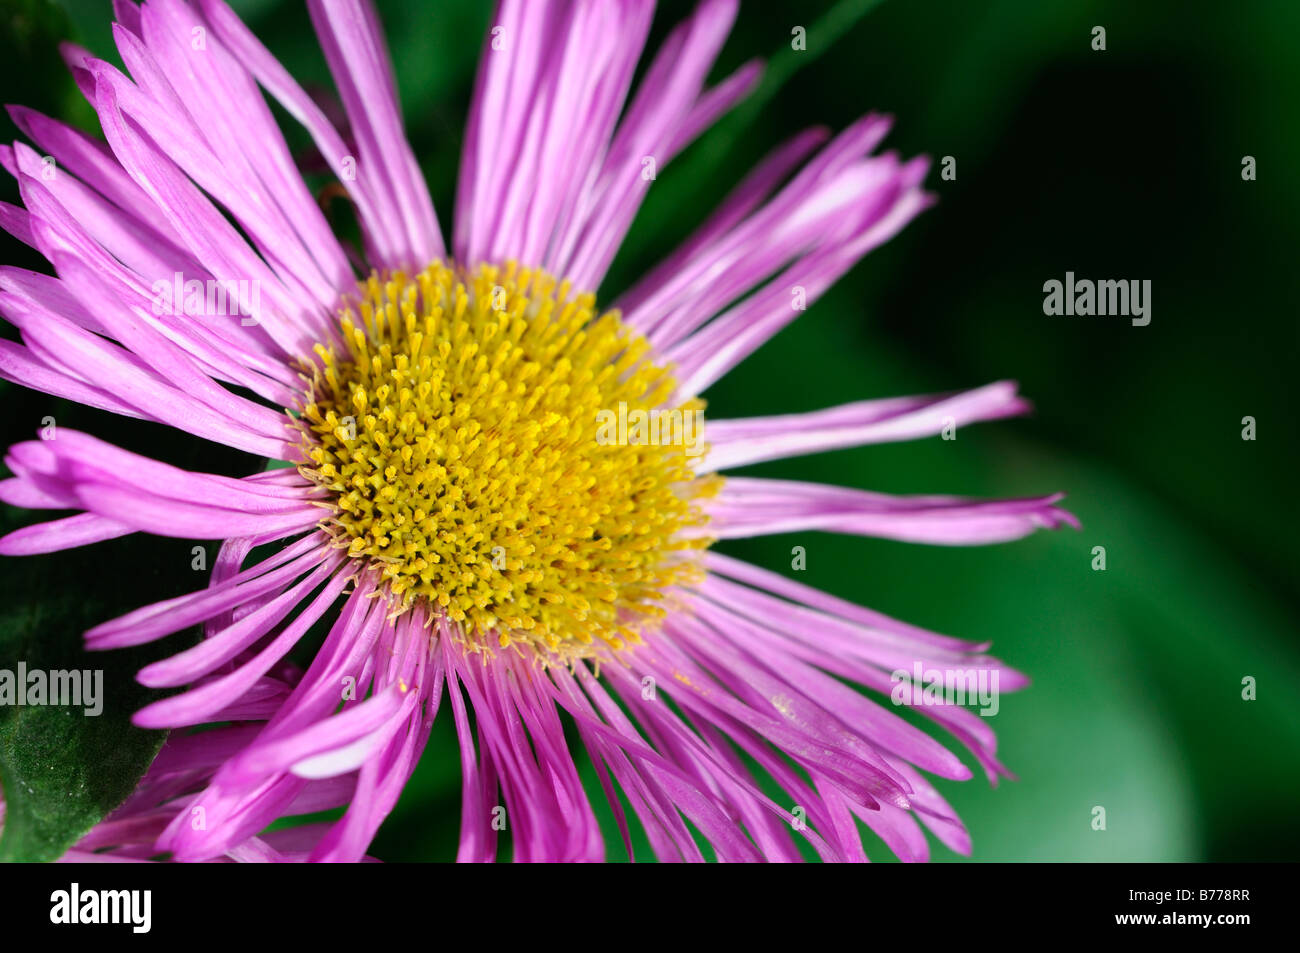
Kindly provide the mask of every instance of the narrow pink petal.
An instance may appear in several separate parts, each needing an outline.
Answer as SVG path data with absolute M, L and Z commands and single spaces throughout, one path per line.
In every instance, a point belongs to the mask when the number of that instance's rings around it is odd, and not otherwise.
M 294 164 L 280 130 L 250 75 L 216 37 L 209 37 L 204 50 L 193 50 L 192 36 L 196 11 L 174 0 L 167 0 L 145 8 L 141 34 L 190 108 L 209 117 L 203 129 L 210 144 L 226 151 L 219 155 L 227 169 L 246 163 L 241 181 L 281 214 L 278 224 L 286 239 L 275 251 L 283 257 L 285 244 L 300 244 L 306 257 L 296 259 L 295 272 L 305 285 L 312 288 L 325 308 L 333 308 L 339 294 L 353 285 L 352 270 L 343 251 Z
M 744 64 L 719 83 L 699 96 L 671 140 L 667 152 L 667 157 L 671 158 L 684 149 L 702 133 L 751 92 L 761 79 L 763 72 L 762 61 L 755 60 Z
M 393 265 L 401 261 L 408 251 L 403 222 L 390 206 L 389 186 L 384 182 L 382 168 L 370 164 L 359 165 L 342 138 L 321 109 L 235 14 L 224 0 L 199 0 L 199 5 L 215 33 L 256 79 L 310 134 L 315 145 L 355 202 L 367 244 L 377 263 Z
M 180 251 L 171 238 L 167 219 L 116 160 L 105 144 L 62 122 L 22 106 L 8 106 L 9 113 L 16 126 L 46 154 L 54 156 L 60 168 L 74 175 L 153 233 L 164 246 Z
M 84 405 L 136 418 L 145 417 L 144 413 L 120 401 L 107 392 L 87 384 L 42 362 L 32 349 L 6 340 L 0 340 L 0 377 L 29 388 L 51 395 L 68 398 Z
M 664 304 L 642 307 L 673 280 L 696 255 L 709 248 L 742 221 L 814 150 L 825 142 L 830 133 L 823 128 L 813 128 L 799 134 L 776 148 L 755 167 L 716 208 L 702 225 L 666 259 L 656 266 L 617 300 L 616 305 L 625 315 L 625 321 L 644 332 L 650 331 L 663 316 Z
M 122 449 L 79 431 L 61 427 L 54 440 L 24 442 L 11 447 L 10 456 L 21 465 L 67 484 L 72 494 L 76 495 L 80 482 L 95 483 L 134 489 L 140 496 L 163 497 L 198 505 L 272 515 L 290 512 L 303 512 L 315 490 L 312 485 L 304 482 L 297 486 L 282 487 L 210 474 L 187 471 Z
M 650 182 L 642 174 L 646 156 L 666 160 L 675 135 L 687 118 L 702 89 L 707 74 L 729 31 L 737 10 L 736 0 L 702 0 L 692 16 L 666 40 L 642 81 L 613 140 L 600 177 L 585 204 L 585 223 L 572 253 L 556 266 L 579 288 L 597 288 L 639 208 Z
M 883 750 L 894 752 L 930 772 L 956 780 L 967 780 L 971 773 L 960 760 L 933 738 L 838 680 L 821 673 L 813 666 L 835 671 L 835 647 L 806 651 L 782 636 L 799 624 L 786 620 L 775 600 L 760 601 L 723 590 L 715 592 L 729 611 L 720 611 L 705 604 L 700 607 L 703 619 L 717 632 L 724 632 L 729 639 L 766 663 L 769 670 L 775 667 L 790 684 L 833 711 L 853 730 Z M 913 661 L 934 665 L 921 646 L 909 659 L 901 659 L 888 668 L 911 668 Z M 816 617 L 804 621 L 801 632 L 808 632 L 807 642 L 816 642 Z M 980 666 L 974 661 L 966 667 L 972 671 Z M 1008 679 L 1006 691 L 1015 688 Z M 757 614 L 768 610 L 768 618 Z
M 383 263 L 392 267 L 420 268 L 447 255 L 426 184 L 405 137 L 393 72 L 378 17 L 368 0 L 309 0 L 308 8 L 325 56 L 344 104 L 360 151 L 358 165 L 368 169 L 377 192 L 388 191 L 388 206 L 404 224 L 406 240 L 400 260 Z
M 786 264 L 819 249 L 843 243 L 865 220 L 889 203 L 897 190 L 898 160 L 890 155 L 871 157 L 867 154 L 886 136 L 892 121 L 887 117 L 870 114 L 841 132 L 760 208 L 685 258 L 650 294 L 636 320 L 656 345 L 667 349 L 704 324 L 726 304 L 762 284 Z M 751 202 L 764 197 L 766 192 L 751 196 Z
M 258 281 L 261 292 L 253 319 L 289 355 L 307 353 L 319 335 L 320 323 L 313 323 L 301 302 L 289 295 L 272 269 L 262 260 L 227 219 L 174 164 L 171 159 L 158 151 L 124 112 L 119 99 L 139 100 L 142 94 L 109 65 L 95 61 L 96 108 L 106 136 L 120 162 L 166 214 L 173 234 L 183 237 L 188 249 L 216 279 Z M 156 117 L 156 113 L 144 103 L 136 102 L 136 117 Z M 161 134 L 163 130 L 156 123 L 150 133 Z M 177 142 L 175 149 L 184 150 L 185 144 Z
M 29 214 L 25 209 L 6 202 L 0 202 L 0 228 L 22 243 L 36 249 L 35 239 L 32 233 Z
M 978 421 L 993 420 L 1029 411 L 1029 403 L 1017 395 L 1015 382 L 1000 381 L 975 390 L 955 394 L 863 401 L 813 413 L 729 420 L 709 420 L 707 426 L 707 440 L 711 448 L 704 462 L 706 470 L 726 470 L 761 462 L 836 449 L 922 437 L 940 433 L 946 426 L 957 427 Z
M 985 501 L 939 496 L 899 497 L 823 485 L 752 478 L 730 478 L 710 504 L 710 534 L 723 539 L 814 530 L 865 535 L 938 545 L 975 545 L 1016 540 L 1039 529 L 1054 529 L 1066 525 L 1079 526 L 1075 517 L 1055 505 L 1064 494 L 1033 498 Z
M 780 273 L 769 285 L 669 349 L 666 358 L 679 364 L 678 378 L 681 395 L 699 394 L 801 313 L 793 306 L 792 289 L 803 288 L 805 303 L 811 304 L 864 255 L 896 234 L 930 202 L 927 196 L 914 188 L 902 192 L 901 188 L 893 202 L 891 192 L 884 192 L 868 212 L 867 223 L 860 231 L 841 242 L 811 254 Z M 903 174 L 910 178 L 916 177 L 904 167 Z
M 283 413 L 234 394 L 217 384 L 196 360 L 196 356 L 167 338 L 149 323 L 148 314 L 141 309 L 125 307 L 99 273 L 75 258 L 55 255 L 55 263 L 68 286 L 84 300 L 97 298 L 102 305 L 96 315 L 111 335 L 174 386 L 239 426 L 273 440 L 289 442 L 288 421 Z M 223 359 L 218 353 L 206 354 L 202 348 L 199 353 L 220 363 Z
M 87 484 L 77 489 L 79 498 L 88 511 L 102 513 L 136 529 L 164 536 L 192 539 L 222 539 L 232 535 L 248 535 L 260 532 L 275 532 L 287 535 L 308 529 L 319 521 L 321 512 L 317 507 L 306 506 L 277 515 L 249 514 L 161 498 L 140 499 L 131 491 L 105 485 Z
M 211 719 L 233 702 L 239 700 L 269 668 L 281 660 L 314 623 L 327 611 L 343 588 L 344 580 L 337 577 L 330 580 L 319 596 L 252 659 L 228 673 L 182 693 L 154 703 L 135 713 L 132 723 L 145 728 L 171 728 L 201 723 Z M 229 640 L 207 639 L 195 648 L 201 648 L 213 642 L 218 649 L 201 658 L 184 653 L 141 672 L 141 681 L 145 681 L 146 671 L 151 675 L 150 682 L 170 685 L 183 675 L 195 675 L 225 661 L 264 634 L 318 584 L 331 567 L 322 567 L 313 577 L 267 606 L 237 623 L 226 634 L 240 636 Z M 159 667 L 165 664 L 172 666 L 165 671 Z
M 16 530 L 0 538 L 0 555 L 13 556 L 26 556 L 69 549 L 123 536 L 135 531 L 132 527 L 95 514 L 85 513 L 42 523 Z
M 92 628 L 84 634 L 89 647 L 97 649 L 139 644 L 176 632 L 270 593 L 279 593 L 292 580 L 315 566 L 324 554 L 326 540 L 318 534 L 310 534 L 249 569 L 219 579 L 214 566 L 213 579 L 208 588 L 143 607 Z
M 216 40 L 200 51 L 192 50 L 194 14 L 180 15 L 191 22 L 168 28 L 162 5 L 150 4 L 143 13 L 146 40 L 116 25 L 113 29 L 119 52 L 137 83 L 133 84 L 107 64 L 93 60 L 89 65 L 98 86 L 111 85 L 117 108 L 146 134 L 149 144 L 225 208 L 240 226 L 281 286 L 266 291 L 308 329 L 321 333 L 328 330 L 327 317 L 343 279 L 340 272 L 333 282 L 322 274 L 310 254 L 299 242 L 295 229 L 261 181 L 237 143 L 250 135 L 245 127 L 256 120 L 245 115 L 238 134 L 223 127 L 232 105 L 210 101 L 206 87 L 222 84 L 214 74 L 194 76 L 212 69 L 225 52 Z M 193 118 L 196 114 L 207 117 L 202 126 Z M 273 149 L 271 139 L 262 148 Z

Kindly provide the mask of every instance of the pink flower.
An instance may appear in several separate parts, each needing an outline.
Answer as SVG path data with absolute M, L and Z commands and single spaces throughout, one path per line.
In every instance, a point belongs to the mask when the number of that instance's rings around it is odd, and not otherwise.
M 0 206 L 0 225 L 46 255 L 58 276 L 0 269 L 0 310 L 22 333 L 23 345 L 0 341 L 0 376 L 49 393 L 162 424 L 292 466 L 235 479 L 180 470 L 68 430 L 11 448 L 0 498 L 18 506 L 81 511 L 4 537 L 0 553 L 26 556 L 139 532 L 224 541 L 208 588 L 100 624 L 85 635 L 90 649 L 138 645 L 202 623 L 204 640 L 138 673 L 144 685 L 185 689 L 138 712 L 136 724 L 159 729 L 253 719 L 219 734 L 174 735 L 125 814 L 100 826 L 132 825 L 135 855 L 169 852 L 178 860 L 272 858 L 270 822 L 346 798 L 343 818 L 291 845 L 315 860 L 359 860 L 404 787 L 443 704 L 459 733 L 464 783 L 460 860 L 492 860 L 504 825 L 519 861 L 601 860 L 607 851 L 563 730 L 574 724 L 628 840 L 620 792 L 661 860 L 798 860 L 803 839 L 825 860 L 865 860 L 856 817 L 906 860 L 929 856 L 922 824 L 956 851 L 970 849 L 965 828 L 922 773 L 960 780 L 971 773 L 950 750 L 852 685 L 889 697 L 901 671 L 963 672 L 1012 691 L 1025 681 L 975 645 L 921 630 L 708 550 L 714 539 L 818 529 L 958 546 L 1009 540 L 1074 520 L 1051 497 L 998 501 L 913 497 L 716 474 L 759 461 L 926 435 L 1027 410 L 1009 381 L 958 394 L 866 401 L 805 415 L 707 422 L 697 396 L 799 314 L 842 274 L 926 207 L 925 162 L 874 153 L 890 121 L 869 115 L 833 138 L 817 128 L 793 137 L 750 173 L 687 242 L 601 314 L 593 298 L 657 171 L 754 87 L 757 63 L 706 89 L 705 79 L 737 13 L 734 1 L 706 0 L 671 34 L 631 89 L 652 17 L 651 3 L 503 1 L 484 49 L 466 135 L 450 253 L 404 131 L 379 21 L 364 0 L 308 0 L 351 130 L 346 138 L 221 0 L 118 2 L 114 36 L 130 77 L 77 48 L 66 55 L 103 128 L 106 144 L 22 107 L 11 113 L 31 142 L 0 151 L 26 207 Z M 298 173 L 262 92 L 304 126 L 355 208 L 364 246 L 353 250 L 336 236 Z M 988 722 L 949 699 L 921 697 L 908 702 L 967 746 L 992 780 L 1001 772 Z M 299 682 L 275 677 L 287 653 L 321 619 L 329 633 Z M 769 773 L 785 795 L 771 799 L 750 767 Z

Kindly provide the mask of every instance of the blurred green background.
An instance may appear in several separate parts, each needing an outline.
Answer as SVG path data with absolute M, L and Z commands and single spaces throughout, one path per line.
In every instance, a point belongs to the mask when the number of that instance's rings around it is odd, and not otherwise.
M 1034 679 L 1027 691 L 1004 699 L 994 724 L 1015 783 L 939 783 L 971 829 L 975 860 L 1294 860 L 1300 853 L 1300 657 L 1294 512 L 1287 501 L 1297 466 L 1297 350 L 1300 61 L 1293 56 L 1300 6 L 1292 0 L 1245 0 L 1239 4 L 1068 0 L 823 0 L 744 5 L 716 76 L 757 55 L 772 61 L 758 95 L 661 172 L 600 297 L 609 299 L 680 240 L 765 151 L 814 123 L 839 128 L 870 109 L 898 117 L 887 148 L 956 159 L 956 180 L 927 179 L 940 203 L 860 266 L 795 323 L 706 395 L 714 418 L 800 411 L 871 397 L 953 390 L 1013 377 L 1037 406 L 1034 417 L 964 428 L 953 443 L 934 438 L 756 466 L 759 475 L 826 481 L 890 492 L 1007 496 L 1064 490 L 1084 526 L 1001 546 L 953 550 L 811 533 L 724 546 L 724 550 L 788 573 L 791 545 L 807 547 L 805 581 L 938 631 L 994 643 L 994 652 Z M 4 561 L 0 622 L 27 651 L 75 654 L 81 628 L 148 600 L 197 587 L 185 540 L 102 543 L 91 552 Z M 487 3 L 379 0 L 410 133 L 447 231 L 473 70 L 491 15 Z M 0 5 L 0 96 L 96 128 L 58 59 L 54 44 L 68 37 L 113 60 L 109 0 L 5 0 Z M 459 820 L 459 767 L 449 719 L 441 716 L 422 764 L 372 850 L 386 861 L 453 857 Z M 171 462 L 235 475 L 248 470 L 248 460 L 176 434 L 1 384 L 3 444 L 31 438 L 45 415 Z M 1044 317 L 1042 284 L 1071 270 L 1081 277 L 1151 279 L 1152 324 L 1133 328 L 1125 318 Z M 301 5 L 290 0 L 246 0 L 232 3 L 295 76 L 327 89 L 328 75 Z M 667 2 L 656 21 L 656 39 L 690 7 Z M 7 242 L 4 262 L 42 267 L 28 250 Z M 793 26 L 807 28 L 807 51 L 790 50 Z M 1242 181 L 1242 156 L 1256 157 L 1258 180 Z M 1092 547 L 1107 548 L 1107 571 L 1092 571 Z M 1241 418 L 1255 417 L 1259 439 L 1243 442 Z M 1092 807 L 1106 807 L 1107 830 L 1092 830 Z M 1257 679 L 1258 700 L 1242 700 L 1243 677 Z M 1106 51 L 1092 50 L 1092 28 L 1106 28 Z M 7 176 L 0 197 L 18 200 Z M 92 795 L 112 803 L 110 783 Z M 6 526 L 31 519 L 10 511 Z M 957 859 L 935 843 L 936 859 Z

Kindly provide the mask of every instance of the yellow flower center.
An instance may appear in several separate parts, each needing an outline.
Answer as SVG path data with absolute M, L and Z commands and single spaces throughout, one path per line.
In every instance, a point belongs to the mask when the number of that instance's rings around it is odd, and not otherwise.
M 318 345 L 299 425 L 304 437 L 302 473 L 331 492 L 332 515 L 321 524 L 349 554 L 379 574 L 397 612 L 419 601 L 455 620 L 476 649 L 523 641 L 562 655 L 589 655 L 603 644 L 619 649 L 659 615 L 670 587 L 698 578 L 698 551 L 707 546 L 700 498 L 717 490 L 719 478 L 695 478 L 692 459 L 706 449 L 700 436 L 702 401 L 667 406 L 676 386 L 668 370 L 651 362 L 649 344 L 612 312 L 596 316 L 593 294 L 576 294 L 544 272 L 482 265 L 471 273 L 436 262 L 418 275 L 372 275 L 341 310 L 341 346 Z

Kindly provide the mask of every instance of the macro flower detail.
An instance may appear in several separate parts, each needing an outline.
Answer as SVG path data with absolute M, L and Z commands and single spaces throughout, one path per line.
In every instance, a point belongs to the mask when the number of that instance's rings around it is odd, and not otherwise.
M 573 301 L 549 276 L 482 267 L 468 284 L 439 263 L 415 278 L 369 279 L 359 318 L 350 308 L 343 319 L 344 355 L 319 345 L 306 418 L 303 474 L 330 491 L 335 514 L 327 525 L 351 557 L 365 559 L 384 582 L 388 598 L 405 609 L 419 600 L 442 611 L 475 643 L 489 637 L 502 649 L 517 641 L 534 642 L 550 652 L 583 653 L 596 641 L 618 648 L 638 638 L 634 620 L 654 613 L 665 590 L 698 574 L 694 560 L 682 559 L 706 540 L 678 532 L 705 522 L 696 498 L 717 480 L 696 477 L 684 443 L 621 443 L 598 439 L 600 414 L 612 405 L 642 413 L 653 412 L 673 395 L 673 379 L 645 359 L 650 346 L 611 314 L 595 317 L 590 296 Z
M 731 0 L 706 0 L 664 40 L 633 88 L 654 4 L 503 0 L 484 48 L 464 140 L 450 248 L 408 143 L 378 17 L 366 0 L 309 0 L 308 9 L 348 120 L 340 130 L 221 0 L 117 0 L 114 39 L 129 74 L 72 46 L 65 55 L 103 130 L 104 142 L 19 106 L 10 115 L 32 143 L 0 148 L 0 162 L 18 181 L 24 208 L 0 204 L 0 226 L 45 255 L 55 275 L 0 268 L 0 308 L 23 342 L 0 341 L 0 376 L 47 393 L 174 428 L 253 455 L 244 479 L 181 470 L 71 430 L 10 448 L 0 499 L 17 506 L 78 512 L 8 534 L 0 553 L 27 557 L 138 532 L 223 543 L 206 587 L 92 627 L 88 649 L 135 646 L 201 626 L 201 640 L 138 672 L 143 685 L 180 690 L 138 711 L 135 724 L 174 731 L 136 795 L 78 849 L 110 845 L 137 858 L 360 861 L 420 758 L 435 717 L 451 717 L 460 746 L 463 787 L 459 860 L 495 860 L 504 816 L 516 861 L 604 860 L 608 849 L 566 733 L 585 747 L 629 855 L 634 820 L 660 860 L 799 861 L 803 844 L 823 860 L 865 860 L 859 820 L 905 860 L 928 858 L 925 828 L 954 850 L 969 851 L 966 829 L 924 775 L 963 780 L 972 773 L 953 752 L 888 706 L 892 671 L 923 668 L 996 675 L 1004 692 L 1026 683 L 980 646 L 911 626 L 715 551 L 714 541 L 811 529 L 948 545 L 1002 542 L 1073 522 L 1054 496 L 988 502 L 936 495 L 906 497 L 721 472 L 800 454 L 920 437 L 1028 410 L 1009 381 L 962 393 L 863 401 L 809 414 L 699 422 L 706 389 L 795 318 L 792 288 L 810 302 L 926 207 L 925 161 L 875 153 L 891 123 L 871 114 L 833 137 L 820 128 L 795 135 L 750 172 L 676 252 L 607 303 L 596 296 L 649 186 L 644 159 L 661 169 L 755 86 L 762 67 L 752 62 L 710 87 L 706 80 L 738 10 Z M 361 247 L 340 239 L 303 181 L 264 95 L 304 127 L 356 212 Z M 916 711 L 956 737 L 993 780 L 1003 773 L 987 721 L 958 704 L 915 702 Z M 277 820 L 345 805 L 341 819 L 296 835 L 263 833 Z M 231 314 L 190 307 L 190 288 L 232 291 Z M 303 671 L 286 674 L 285 658 L 314 632 L 324 636 Z

